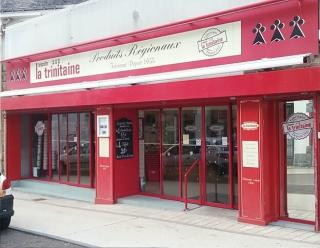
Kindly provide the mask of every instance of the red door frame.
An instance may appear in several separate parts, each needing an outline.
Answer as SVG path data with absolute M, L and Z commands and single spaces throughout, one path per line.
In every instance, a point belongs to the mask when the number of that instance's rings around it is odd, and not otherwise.
M 32 172 L 32 136 L 30 136 L 29 147 L 29 151 L 30 155 L 29 157 L 30 171 L 30 175 L 29 179 L 32 179 L 42 181 L 48 181 L 60 183 L 72 186 L 87 188 L 94 188 L 93 170 L 92 147 L 93 143 L 92 136 L 92 125 L 91 123 L 94 116 L 89 110 L 79 110 L 78 112 L 72 111 L 51 112 L 47 112 L 48 120 L 48 155 L 48 178 L 34 178 Z M 58 137 L 60 141 L 60 114 L 67 114 L 67 136 L 68 134 L 68 113 L 77 113 L 77 133 L 79 138 L 79 142 L 77 142 L 77 156 L 78 160 L 77 165 L 78 172 L 77 173 L 77 182 L 75 183 L 69 181 L 69 156 L 67 152 L 67 163 L 66 167 L 67 171 L 67 180 L 61 180 L 61 162 L 59 158 L 58 163 L 59 171 L 58 176 L 58 180 L 52 178 L 52 164 L 51 143 L 52 139 L 51 135 L 52 115 L 57 113 L 58 121 Z M 80 148 L 79 150 L 80 144 L 80 113 L 85 113 L 89 113 L 89 137 L 90 141 L 89 150 L 89 184 L 80 184 L 80 175 L 81 174 L 80 167 Z M 34 130 L 32 125 L 33 115 L 30 115 L 30 126 L 29 130 L 32 135 Z M 58 142 L 58 159 L 60 156 L 60 142 Z M 66 148 L 68 148 L 68 139 L 66 142 Z M 38 114 L 43 114 L 42 112 Z
M 182 147 L 182 116 L 182 108 L 187 107 L 201 107 L 201 151 L 206 150 L 206 134 L 205 130 L 206 126 L 205 117 L 205 107 L 212 106 L 227 106 L 228 140 L 229 148 L 229 159 L 228 163 L 229 175 L 229 203 L 225 204 L 209 202 L 206 199 L 206 168 L 205 164 L 206 158 L 206 152 L 201 152 L 200 157 L 199 173 L 200 195 L 200 200 L 188 199 L 188 202 L 222 208 L 232 209 L 236 209 L 239 207 L 234 204 L 233 193 L 234 193 L 233 186 L 234 188 L 233 170 L 235 169 L 233 166 L 233 153 L 232 128 L 232 107 L 235 103 L 228 103 L 224 104 L 220 103 L 216 104 L 202 104 L 192 104 L 175 106 L 171 106 L 167 108 L 161 107 L 156 108 L 154 107 L 139 109 L 141 111 L 155 110 L 159 110 L 160 147 L 159 152 L 160 150 L 160 171 L 159 169 L 160 177 L 160 194 L 151 193 L 147 192 L 140 192 L 141 195 L 151 196 L 158 197 L 162 199 L 184 201 L 182 194 L 183 190 L 183 174 Z M 164 195 L 163 186 L 163 181 L 164 169 L 162 156 L 163 148 L 163 131 L 162 114 L 164 109 L 178 109 L 179 149 L 179 197 L 173 196 Z M 239 122 L 236 120 L 237 124 Z
M 278 100 L 279 118 L 278 130 L 279 134 L 279 155 L 280 171 L 279 176 L 280 186 L 279 193 L 280 215 L 279 219 L 298 223 L 316 225 L 317 231 L 318 220 L 319 216 L 318 215 L 319 207 L 317 203 L 319 196 L 318 187 L 317 185 L 319 176 L 318 175 L 319 172 L 318 163 L 317 164 L 319 154 L 318 149 L 318 145 L 317 132 L 319 120 L 318 113 L 319 105 L 318 101 L 319 97 L 314 95 L 310 95 L 310 97 L 290 97 L 282 100 Z M 282 130 L 282 123 L 285 119 L 286 114 L 285 103 L 287 101 L 297 101 L 300 100 L 313 100 L 313 107 L 314 127 L 312 131 L 313 138 L 313 148 L 314 170 L 314 174 L 315 182 L 314 180 L 315 194 L 315 200 L 316 204 L 315 209 L 315 221 L 304 220 L 302 219 L 292 218 L 288 215 L 287 206 L 287 169 L 286 154 L 287 150 L 285 141 L 286 137 Z

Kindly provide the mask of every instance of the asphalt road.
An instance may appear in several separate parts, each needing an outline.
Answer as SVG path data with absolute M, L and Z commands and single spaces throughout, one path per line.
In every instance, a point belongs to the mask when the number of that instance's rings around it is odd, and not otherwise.
M 2 231 L 0 231 L 0 247 L 7 248 L 83 248 L 83 246 L 81 246 L 49 238 L 42 236 L 27 233 L 19 231 L 14 230 L 9 228 L 9 229 Z

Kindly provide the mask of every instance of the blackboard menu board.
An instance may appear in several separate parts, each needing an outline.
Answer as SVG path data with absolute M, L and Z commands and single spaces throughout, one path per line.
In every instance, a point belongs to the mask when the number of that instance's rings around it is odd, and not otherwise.
M 123 118 L 116 121 L 116 158 L 119 159 L 124 159 L 133 157 L 133 128 L 132 121 L 129 120 L 125 118 Z

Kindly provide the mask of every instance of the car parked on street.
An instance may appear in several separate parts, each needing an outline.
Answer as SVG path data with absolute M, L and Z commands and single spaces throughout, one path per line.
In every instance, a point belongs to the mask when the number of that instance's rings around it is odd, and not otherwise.
M 11 189 L 11 183 L 9 179 L 7 179 L 0 171 L 0 230 L 2 230 L 6 229 L 9 225 L 11 221 L 11 217 L 14 215 L 13 204 L 14 197 L 13 197 Z

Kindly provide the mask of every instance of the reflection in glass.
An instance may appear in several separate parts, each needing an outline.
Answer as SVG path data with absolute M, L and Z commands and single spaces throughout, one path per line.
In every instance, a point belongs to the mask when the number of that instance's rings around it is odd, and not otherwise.
M 68 160 L 67 153 L 67 114 L 60 114 L 59 116 L 59 120 L 60 140 L 60 179 L 64 181 L 67 181 L 67 167 L 68 163 L 67 158 Z
M 286 162 L 287 166 L 287 211 L 290 218 L 315 221 L 315 195 L 314 172 L 313 139 L 312 130 L 309 135 L 302 139 L 293 139 L 288 133 L 286 136 L 287 158 Z M 312 119 L 313 115 L 313 100 L 302 100 L 300 101 L 286 102 L 286 120 L 294 113 L 303 113 Z
M 179 197 L 179 136 L 178 113 L 178 109 L 164 109 L 162 113 L 162 123 L 163 145 L 162 149 L 163 155 L 162 153 L 163 167 L 163 190 L 165 195 Z
M 58 158 L 59 154 L 59 127 L 58 125 L 59 119 L 57 114 L 53 114 L 52 116 L 51 125 L 51 153 L 52 173 L 52 178 L 56 180 L 60 179 L 59 178 L 59 162 Z
M 90 120 L 89 113 L 80 113 L 80 183 L 82 184 L 86 184 L 86 185 L 90 184 L 90 154 L 90 137 L 89 133 L 90 129 L 89 130 L 90 124 Z
M 191 108 L 182 108 L 182 159 L 183 175 L 191 166 L 195 160 L 199 160 L 201 156 L 200 157 L 201 151 L 201 107 L 193 107 Z M 200 199 L 200 195 L 199 172 L 200 169 L 198 165 L 190 174 L 188 180 L 188 198 L 195 199 Z
M 142 111 L 144 116 L 143 121 L 143 135 L 142 146 L 139 147 L 143 150 L 139 151 L 144 154 L 144 159 L 143 164 L 140 164 L 141 190 L 149 193 L 160 194 L 160 130 L 159 115 L 159 111 L 153 110 L 147 111 Z
M 33 129 L 32 136 L 32 173 L 33 177 L 40 178 L 47 178 L 49 174 L 48 165 L 48 126 L 47 115 L 35 115 L 33 116 L 32 125 Z
M 224 203 L 225 204 L 229 203 L 229 155 L 228 132 L 228 122 L 227 115 L 228 111 L 227 106 L 217 106 L 213 107 L 205 107 L 206 131 L 206 196 L 208 202 Z
M 67 137 L 68 147 L 67 154 L 69 165 L 69 177 L 68 177 L 70 182 L 77 183 L 78 181 L 78 148 L 77 127 L 77 114 L 75 113 L 69 113 L 68 116 L 68 133 Z

